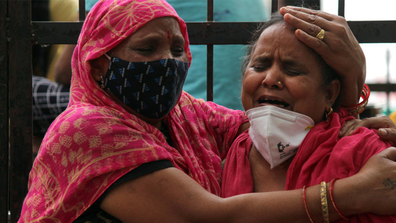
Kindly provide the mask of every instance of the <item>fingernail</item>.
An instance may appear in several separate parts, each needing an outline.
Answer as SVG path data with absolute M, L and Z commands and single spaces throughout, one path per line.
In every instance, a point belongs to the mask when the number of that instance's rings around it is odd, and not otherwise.
M 345 131 L 344 130 L 340 130 L 339 135 L 343 135 Z
M 379 129 L 378 132 L 378 134 L 382 136 L 386 136 L 388 132 L 384 129 Z

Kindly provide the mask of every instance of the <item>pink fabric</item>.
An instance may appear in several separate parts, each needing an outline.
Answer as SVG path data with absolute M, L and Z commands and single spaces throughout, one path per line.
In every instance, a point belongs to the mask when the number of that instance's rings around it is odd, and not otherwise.
M 310 186 L 320 184 L 321 181 L 329 182 L 334 178 L 344 178 L 356 174 L 371 156 L 378 153 L 386 148 L 390 147 L 390 144 L 381 140 L 374 130 L 363 128 L 359 128 L 353 135 L 339 139 L 338 136 L 339 131 L 346 121 L 353 119 L 345 109 L 341 108 L 339 113 L 332 113 L 329 123 L 323 122 L 316 125 L 310 131 L 302 143 L 296 155 L 289 168 L 287 175 L 286 190 L 299 189 L 305 185 Z M 226 162 L 223 173 L 222 192 L 223 197 L 228 197 L 240 194 L 253 192 L 253 182 L 250 165 L 248 157 L 252 143 L 247 131 L 239 136 L 232 145 L 227 156 Z M 396 216 L 379 216 L 371 214 L 364 214 L 351 217 L 351 222 L 396 222 Z
M 163 0 L 102 0 L 92 9 L 85 22 L 73 56 L 73 75 L 70 104 L 66 111 L 57 118 L 47 132 L 29 177 L 29 190 L 24 202 L 19 222 L 71 222 L 84 212 L 110 185 L 122 176 L 142 164 L 158 160 L 169 160 L 177 168 L 184 172 L 213 194 L 220 195 L 221 161 L 226 155 L 241 123 L 246 121 L 243 111 L 234 111 L 203 100 L 197 100 L 183 92 L 178 103 L 163 121 L 169 129 L 175 147 L 168 146 L 162 132 L 126 111 L 109 97 L 98 85 L 90 75 L 89 61 L 101 56 L 148 22 L 158 17 L 171 16 L 177 18 L 186 42 L 186 52 L 191 62 L 191 57 L 185 23 L 177 15 L 171 6 Z
M 330 182 L 334 178 L 344 178 L 356 174 L 367 161 L 372 156 L 389 147 L 390 144 L 380 139 L 375 130 L 364 128 L 360 128 L 351 136 L 339 139 L 338 134 L 341 127 L 346 121 L 353 118 L 347 115 L 346 109 L 341 109 L 339 113 L 332 114 L 330 123 L 321 122 L 312 129 L 302 143 L 293 161 L 289 167 L 285 190 L 301 188 L 305 185 L 309 186 L 318 184 L 322 181 Z M 396 222 L 396 216 L 379 216 L 371 214 L 360 214 L 362 215 L 351 216 L 350 222 L 376 222 L 380 223 L 387 222 Z M 342 219 L 336 222 L 349 222 Z
M 233 143 L 227 156 L 224 168 L 222 180 L 222 197 L 229 197 L 234 196 L 239 194 L 252 193 L 253 191 L 253 180 L 250 166 L 249 157 L 250 149 L 251 151 L 252 141 L 249 135 L 248 129 L 237 137 Z

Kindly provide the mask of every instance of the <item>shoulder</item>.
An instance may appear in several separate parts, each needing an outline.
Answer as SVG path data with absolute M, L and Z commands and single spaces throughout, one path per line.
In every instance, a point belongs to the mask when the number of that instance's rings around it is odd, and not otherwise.
M 240 110 L 235 110 L 222 106 L 210 101 L 206 101 L 202 99 L 197 99 L 192 96 L 186 92 L 183 91 L 181 95 L 180 99 L 176 108 L 181 110 L 184 112 L 202 113 L 202 114 L 206 113 L 208 115 L 215 115 L 219 114 L 223 116 L 229 116 L 227 115 L 236 116 L 243 116 L 244 112 Z
M 119 132 L 118 129 L 122 130 L 129 129 L 133 126 L 133 120 L 126 120 L 120 112 L 118 112 L 114 109 L 107 107 L 96 106 L 89 104 L 83 104 L 83 105 L 68 107 L 63 113 L 59 115 L 51 125 L 48 130 L 44 141 L 57 138 L 64 136 L 76 137 L 83 134 L 83 138 L 109 134 Z
M 230 150 L 227 156 L 228 159 L 231 156 L 235 156 L 244 155 L 242 154 L 248 155 L 250 151 L 250 149 L 252 145 L 252 141 L 249 135 L 249 129 L 247 129 L 238 136 L 235 139 L 230 148 Z

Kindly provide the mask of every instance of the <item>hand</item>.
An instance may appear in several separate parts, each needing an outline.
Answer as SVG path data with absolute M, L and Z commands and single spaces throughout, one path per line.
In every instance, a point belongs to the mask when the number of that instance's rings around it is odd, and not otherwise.
M 396 124 L 387 116 L 383 116 L 379 117 L 374 117 L 366 118 L 362 120 L 357 119 L 346 122 L 344 126 L 341 129 L 339 133 L 339 137 L 349 136 L 349 135 L 353 134 L 354 131 L 360 127 L 365 127 L 373 129 L 378 129 L 378 134 L 382 139 L 387 140 L 388 140 L 391 145 L 396 145 Z
M 360 202 L 364 205 L 368 205 L 365 211 L 381 215 L 392 215 L 396 214 L 396 161 L 396 147 L 391 147 L 373 156 L 372 156 L 355 176 L 360 178 L 355 178 L 355 184 L 359 189 L 356 190 L 361 196 L 365 198 L 367 202 Z
M 280 9 L 280 13 L 284 16 L 284 20 L 289 24 L 297 28 L 295 33 L 297 38 L 308 46 L 315 50 L 324 60 L 331 67 L 342 77 L 342 85 L 340 95 L 344 95 L 341 98 L 341 106 L 351 106 L 357 103 L 362 90 L 366 74 L 366 64 L 364 54 L 358 42 L 354 36 L 347 23 L 345 18 L 327 13 L 322 11 L 312 10 L 304 8 L 287 6 Z M 323 40 L 319 40 L 316 36 L 322 28 L 325 30 L 325 35 Z

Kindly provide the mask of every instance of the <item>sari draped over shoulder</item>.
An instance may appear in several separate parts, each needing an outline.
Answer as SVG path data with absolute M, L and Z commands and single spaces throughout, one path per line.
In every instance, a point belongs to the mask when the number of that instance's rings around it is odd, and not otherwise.
M 249 135 L 248 129 L 237 137 L 233 143 L 227 155 L 225 164 L 223 169 L 222 184 L 222 197 L 226 198 L 229 197 L 241 194 L 252 193 L 254 188 L 253 179 L 249 158 L 249 154 L 253 143 Z
M 356 174 L 367 161 L 372 156 L 389 147 L 390 144 L 380 139 L 375 130 L 364 128 L 359 128 L 353 135 L 341 138 L 338 137 L 338 133 L 346 121 L 353 119 L 343 107 L 338 112 L 332 114 L 328 123 L 324 122 L 319 123 L 312 128 L 305 138 L 300 146 L 296 155 L 290 165 L 287 174 L 285 190 L 302 189 L 304 185 L 309 186 L 317 185 L 324 181 L 329 182 L 334 178 L 345 178 Z M 253 192 L 253 181 L 249 158 L 249 154 L 252 143 L 247 130 L 236 138 L 227 156 L 226 163 L 223 171 L 222 190 L 222 196 L 226 197 Z M 381 216 L 368 213 L 352 216 L 350 216 L 350 222 L 396 222 L 396 216 Z M 336 222 L 348 222 L 342 219 Z
M 87 17 L 82 29 L 72 60 L 73 74 L 69 107 L 51 124 L 43 141 L 38 155 L 34 162 L 29 178 L 28 193 L 24 202 L 19 222 L 72 222 L 95 202 L 107 188 L 123 175 L 145 163 L 161 160 L 169 160 L 174 166 L 187 174 L 208 191 L 220 196 L 221 168 L 221 160 L 225 157 L 241 123 L 247 121 L 244 112 L 231 110 L 213 103 L 196 99 L 182 91 L 179 101 L 163 121 L 168 126 L 174 147 L 168 144 L 163 134 L 159 130 L 126 111 L 101 89 L 90 74 L 90 61 L 103 55 L 152 19 L 168 16 L 176 18 L 185 39 L 185 51 L 191 64 L 191 60 L 186 25 L 169 4 L 164 0 L 101 0 L 93 8 Z
M 302 188 L 304 185 L 309 186 L 320 184 L 323 181 L 329 182 L 334 178 L 338 178 L 342 179 L 355 174 L 360 170 L 370 157 L 389 147 L 389 143 L 384 141 L 376 134 L 377 130 L 370 129 L 361 127 L 350 136 L 339 138 L 338 134 L 344 123 L 352 118 L 345 109 L 341 108 L 339 112 L 332 114 L 331 119 L 328 123 L 324 122 L 319 123 L 308 133 L 289 168 L 286 181 L 286 190 Z M 368 213 L 350 216 L 350 222 L 396 222 L 396 216 L 381 216 Z M 342 219 L 336 222 L 349 222 Z M 327 204 L 331 205 L 329 199 Z

